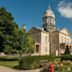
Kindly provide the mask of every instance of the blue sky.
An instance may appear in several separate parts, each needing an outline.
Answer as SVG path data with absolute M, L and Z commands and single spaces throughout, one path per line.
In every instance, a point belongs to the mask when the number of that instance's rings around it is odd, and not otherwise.
M 32 26 L 41 27 L 42 27 L 43 22 L 42 19 L 44 13 L 48 8 L 49 4 L 51 7 L 51 8 L 53 11 L 56 17 L 56 27 L 61 29 L 62 28 L 66 28 L 64 27 L 68 28 L 71 32 L 72 30 L 72 1 L 70 0 L 0 0 L 0 7 L 4 7 L 8 10 L 7 11 L 11 12 L 13 16 L 15 21 L 19 26 L 21 28 L 23 24 L 25 24 L 27 28 L 28 31 Z

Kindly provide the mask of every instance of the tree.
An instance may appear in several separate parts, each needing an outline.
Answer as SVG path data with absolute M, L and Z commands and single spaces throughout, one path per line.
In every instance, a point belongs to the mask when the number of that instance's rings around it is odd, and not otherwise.
M 23 54 L 27 54 L 26 53 L 30 55 L 31 55 L 31 54 L 34 50 L 34 46 L 35 44 L 31 35 L 30 34 L 25 32 L 25 30 L 23 30 L 21 31 L 20 29 L 19 34 L 19 45 L 17 49 L 19 53 L 19 68 L 20 68 L 23 62 L 22 63 Z
M 18 51 L 22 51 L 24 53 L 32 53 L 34 50 L 35 44 L 31 34 L 24 32 L 23 33 L 20 29 L 19 34 L 19 45 L 17 49 Z
M 65 49 L 65 53 L 63 54 L 70 54 L 70 51 L 68 45 L 67 45 Z
M 20 30 L 19 30 L 18 26 L 14 21 L 14 19 L 11 13 L 6 10 L 6 9 L 2 7 L 1 9 L 0 7 L 0 52 L 11 53 L 12 53 L 23 50 L 24 53 L 28 53 L 32 51 L 34 44 L 33 40 L 32 39 L 30 34 L 22 31 Z
M 28 33 L 26 33 L 24 44 L 24 52 L 27 53 L 32 53 L 34 50 L 35 44 L 33 40 L 32 35 Z
M 13 50 L 15 46 L 17 46 L 17 44 L 15 43 L 17 40 L 16 38 L 17 38 L 17 33 L 18 33 L 18 25 L 15 23 L 11 13 L 6 10 L 4 7 L 0 8 L 0 52 L 4 51 L 8 53 L 9 51 Z M 9 49 L 7 50 L 7 49 Z M 8 51 L 8 52 L 7 51 Z

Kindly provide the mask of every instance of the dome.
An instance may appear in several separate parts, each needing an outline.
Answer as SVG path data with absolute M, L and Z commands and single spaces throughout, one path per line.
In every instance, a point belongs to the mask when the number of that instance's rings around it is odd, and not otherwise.
M 53 12 L 50 7 L 49 5 L 49 9 L 45 11 L 47 12 L 44 13 L 44 17 L 50 17 L 48 16 L 55 18 L 55 16 Z

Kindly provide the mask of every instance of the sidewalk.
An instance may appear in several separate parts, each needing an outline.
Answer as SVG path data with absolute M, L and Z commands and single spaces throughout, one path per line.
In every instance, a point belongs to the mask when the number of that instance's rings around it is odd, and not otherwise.
M 0 72 L 39 72 L 40 70 L 41 69 L 29 70 L 20 70 L 22 71 L 13 69 L 7 67 L 1 66 L 0 67 Z

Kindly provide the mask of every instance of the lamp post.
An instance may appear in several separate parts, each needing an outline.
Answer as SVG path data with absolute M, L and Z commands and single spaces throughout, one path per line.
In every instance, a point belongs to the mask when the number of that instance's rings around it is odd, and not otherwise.
M 21 54 L 22 52 L 21 56 L 22 55 L 21 57 L 23 57 L 23 50 L 25 39 L 25 38 L 26 26 L 24 24 L 22 27 L 22 34 L 23 32 L 22 41 L 22 45 Z
M 22 27 L 22 33 L 21 42 L 22 40 L 21 46 L 22 44 L 21 49 L 19 55 L 19 59 L 20 61 L 23 57 L 23 50 L 24 44 L 25 40 L 24 42 L 25 38 L 26 26 L 24 24 Z
M 22 38 L 21 42 L 22 40 L 21 46 L 22 44 L 21 49 L 19 55 L 19 67 L 20 69 L 22 64 L 23 64 L 22 60 L 23 56 L 23 51 L 25 39 L 25 36 L 26 28 L 24 24 L 22 27 L 22 35 L 21 40 Z

